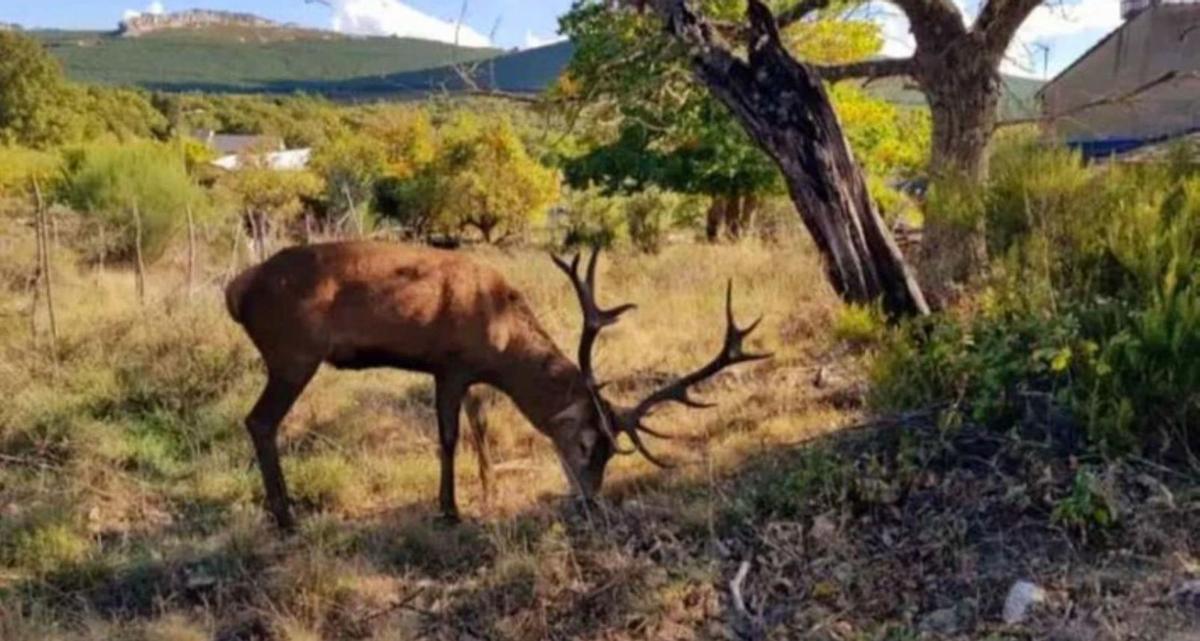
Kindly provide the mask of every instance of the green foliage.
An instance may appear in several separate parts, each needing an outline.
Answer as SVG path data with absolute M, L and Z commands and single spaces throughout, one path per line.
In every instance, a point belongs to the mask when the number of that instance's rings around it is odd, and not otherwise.
M 14 31 L 0 31 L 0 142 L 10 144 L 14 143 L 35 147 L 46 147 L 71 138 L 72 116 L 67 107 L 69 90 L 60 66 L 42 47 L 37 41 Z
M 626 221 L 622 213 L 622 201 L 620 197 L 606 196 L 601 188 L 593 186 L 583 189 L 569 189 L 557 214 L 555 222 L 556 238 L 562 238 L 562 244 L 568 248 L 583 246 L 599 248 L 612 248 L 622 234 Z
M 1086 540 L 1114 526 L 1119 517 L 1115 504 L 1111 501 L 1093 472 L 1086 467 L 1078 470 L 1073 481 L 1070 494 L 1060 499 L 1055 506 L 1051 517 L 1054 522 L 1071 530 Z
M 61 158 L 56 154 L 12 146 L 0 146 L 0 200 L 17 198 L 24 199 L 31 195 L 34 181 L 38 181 L 42 190 L 51 191 L 60 177 L 61 167 Z
M 925 320 L 892 335 L 875 360 L 876 402 L 887 407 L 913 407 L 945 402 L 962 404 L 976 421 L 1006 429 L 1019 419 L 1027 398 L 1044 398 L 1070 410 L 1096 446 L 1109 453 L 1146 450 L 1187 456 L 1200 442 L 1200 399 L 1195 390 L 1200 389 L 1200 182 L 1180 163 L 1151 166 L 1084 168 L 1075 155 L 1020 138 L 998 144 L 991 183 L 981 192 L 946 190 L 936 196 L 943 203 L 957 201 L 987 217 L 990 247 L 998 257 L 991 285 L 971 317 Z
M 565 159 L 564 167 L 568 182 L 577 189 L 595 183 L 614 193 L 635 192 L 653 185 L 684 193 L 733 198 L 783 191 L 776 166 L 751 140 L 735 118 L 695 82 L 684 51 L 664 35 L 650 14 L 610 11 L 601 2 L 580 2 L 561 20 L 562 29 L 577 46 L 566 75 L 554 91 L 568 109 L 588 115 L 594 113 L 586 149 Z M 899 108 L 873 97 L 853 84 L 843 83 L 830 92 L 858 160 L 876 179 L 871 182 L 872 193 L 885 202 L 885 211 L 897 215 L 907 208 L 904 197 L 887 186 L 884 178 L 909 175 L 925 165 L 930 137 L 930 122 L 925 110 Z M 803 59 L 824 64 L 867 59 L 878 52 L 882 42 L 877 26 L 869 21 L 844 19 L 836 8 L 792 27 L 786 35 L 795 53 Z M 745 12 L 743 2 L 707 2 L 706 12 L 739 20 Z
M 378 139 L 362 134 L 342 134 L 328 141 L 314 150 L 309 168 L 324 180 L 326 201 L 332 204 L 333 213 L 339 215 L 353 211 L 362 212 L 369 208 L 374 194 L 376 182 L 384 175 L 387 163 L 386 150 Z
M 9 553 L 12 564 L 26 569 L 38 575 L 43 575 L 69 568 L 84 562 L 92 550 L 92 541 L 82 535 L 74 528 L 60 522 L 53 522 L 24 529 L 14 534 Z
M 182 155 L 170 145 L 144 142 L 122 145 L 96 144 L 72 150 L 66 156 L 63 197 L 91 223 L 100 225 L 109 245 L 102 250 L 128 259 L 134 255 L 140 226 L 142 253 L 147 260 L 154 260 L 164 253 L 169 243 L 185 222 L 188 207 L 200 213 L 205 210 L 205 196 L 188 174 Z
M 881 307 L 877 305 L 868 306 L 864 305 L 849 304 L 840 309 L 834 320 L 833 332 L 837 339 L 855 346 L 866 346 L 878 343 L 886 336 L 887 321 Z
M 444 65 L 452 61 L 468 62 L 496 55 L 495 49 L 458 48 L 450 44 L 406 38 L 379 37 L 375 38 L 339 37 L 312 31 L 292 30 L 274 36 L 270 31 L 220 28 L 209 28 L 152 34 L 138 38 L 118 37 L 108 33 L 69 31 L 34 32 L 60 59 L 74 80 L 104 85 L 135 86 L 186 92 L 213 91 L 226 92 L 315 93 L 337 89 L 340 83 L 356 79 L 377 81 L 380 76 Z
M 220 188 L 232 195 L 244 213 L 255 220 L 255 224 L 266 223 L 277 225 L 287 225 L 293 222 L 304 212 L 304 199 L 315 197 L 325 189 L 320 177 L 308 171 L 282 171 L 261 167 L 250 166 L 228 174 L 219 183 Z

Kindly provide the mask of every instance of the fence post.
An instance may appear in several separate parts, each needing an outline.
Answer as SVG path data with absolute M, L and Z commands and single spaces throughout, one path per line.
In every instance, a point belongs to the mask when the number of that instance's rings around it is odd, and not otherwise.
M 144 306 L 146 297 L 145 268 L 143 254 L 143 231 L 142 220 L 139 207 L 135 200 L 132 209 L 135 227 L 135 247 L 136 269 L 136 287 L 139 304 Z
M 47 303 L 48 316 L 50 332 L 52 360 L 57 364 L 58 356 L 58 336 L 52 274 L 50 266 L 50 237 L 49 223 L 45 204 L 39 182 L 34 178 L 33 183 L 37 220 L 38 238 L 41 278 Z
M 190 302 L 194 296 L 196 261 L 196 236 L 194 216 L 192 207 L 189 203 L 186 208 L 188 231 L 188 253 L 187 276 L 187 296 Z
M 364 234 L 364 223 L 361 217 L 357 206 L 348 186 L 343 183 L 343 193 L 347 201 L 352 216 L 354 220 L 357 237 L 361 239 Z

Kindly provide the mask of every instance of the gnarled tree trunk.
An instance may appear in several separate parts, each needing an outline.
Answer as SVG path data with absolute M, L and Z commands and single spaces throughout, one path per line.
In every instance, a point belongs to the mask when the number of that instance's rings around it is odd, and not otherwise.
M 839 121 L 820 78 L 785 50 L 773 15 L 760 0 L 749 1 L 750 32 L 748 60 L 739 59 L 720 43 L 713 27 L 695 14 L 684 0 L 658 0 L 652 5 L 675 37 L 689 46 L 695 73 L 707 88 L 733 112 L 754 141 L 775 160 L 784 175 L 792 200 L 825 259 L 828 275 L 837 292 L 848 301 L 864 303 L 882 299 L 886 311 L 893 316 L 925 314 L 929 311 L 923 295 L 904 258 L 869 195 L 862 172 L 854 160 Z
M 921 85 L 929 103 L 933 124 L 930 174 L 934 179 L 965 188 L 974 188 L 986 180 L 988 144 L 996 125 L 1002 88 L 997 59 L 981 51 L 981 44 L 973 34 L 963 33 L 950 45 L 930 55 L 919 51 L 914 58 L 916 79 Z M 988 257 L 986 241 L 986 222 L 979 211 L 928 211 L 920 260 L 923 282 L 936 303 L 949 299 L 951 285 L 968 281 L 986 268 Z

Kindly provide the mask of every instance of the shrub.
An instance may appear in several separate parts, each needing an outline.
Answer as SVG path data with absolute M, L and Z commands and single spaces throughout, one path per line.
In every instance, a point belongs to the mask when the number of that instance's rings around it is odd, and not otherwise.
M 12 541 L 11 558 L 14 565 L 39 575 L 43 575 L 73 567 L 85 561 L 91 553 L 92 542 L 65 523 L 53 522 L 31 527 L 15 534 Z
M 1005 428 L 1020 419 L 1029 398 L 1042 398 L 1067 409 L 1084 426 L 1092 444 L 1110 455 L 1131 451 L 1161 452 L 1194 460 L 1200 442 L 1200 282 L 1200 181 L 1181 165 L 1086 168 L 1071 153 L 1039 147 L 1028 141 L 1009 142 L 998 150 L 993 180 L 981 194 L 964 193 L 988 215 L 990 247 L 1001 253 L 988 290 L 977 299 L 978 311 L 960 318 L 945 316 L 914 323 L 888 337 L 873 364 L 875 402 L 886 407 L 909 407 L 949 402 L 961 405 L 979 423 Z
M 286 475 L 294 496 L 299 500 L 321 509 L 345 510 L 359 507 L 365 497 L 364 485 L 360 479 L 360 472 L 344 458 L 335 454 L 325 453 L 301 459 L 285 461 Z
M 561 244 L 567 248 L 583 246 L 602 248 L 609 248 L 615 245 L 622 234 L 624 225 L 628 222 L 622 218 L 623 198 L 604 195 L 600 187 L 591 186 L 583 190 L 572 190 L 568 192 L 554 219 L 555 237 L 561 239 Z
M 834 320 L 833 332 L 836 339 L 861 347 L 876 343 L 883 339 L 886 331 L 886 319 L 882 313 L 882 309 L 879 305 L 872 306 L 849 304 L 840 310 Z
M 151 261 L 161 256 L 186 219 L 186 209 L 205 210 L 205 196 L 188 174 L 183 156 L 171 145 L 144 142 L 125 145 L 98 144 L 74 150 L 67 155 L 65 181 L 62 189 L 65 200 L 103 230 L 108 240 L 99 251 L 112 251 L 119 257 L 128 259 L 134 256 L 140 228 L 141 247 L 144 258 Z

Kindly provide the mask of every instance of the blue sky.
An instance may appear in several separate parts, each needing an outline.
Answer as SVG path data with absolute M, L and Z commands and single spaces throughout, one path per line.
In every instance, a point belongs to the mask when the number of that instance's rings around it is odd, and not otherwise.
M 67 0 L 0 0 L 0 21 L 38 27 L 102 29 L 113 27 L 127 11 L 173 11 L 196 7 L 251 12 L 276 20 L 358 33 L 378 34 L 389 33 L 452 40 L 461 4 L 458 0 L 330 0 L 333 8 L 298 0 Z M 1036 77 L 1054 74 L 1119 24 L 1118 0 L 1056 0 L 1038 9 L 1022 30 L 1005 66 L 1007 72 Z M 507 48 L 531 46 L 554 40 L 558 15 L 568 9 L 571 0 L 470 0 L 464 29 L 458 31 L 459 41 L 465 44 L 492 44 Z M 912 49 L 907 24 L 893 7 L 880 3 L 870 10 L 884 25 L 887 53 L 900 56 Z M 979 0 L 957 0 L 969 19 Z

